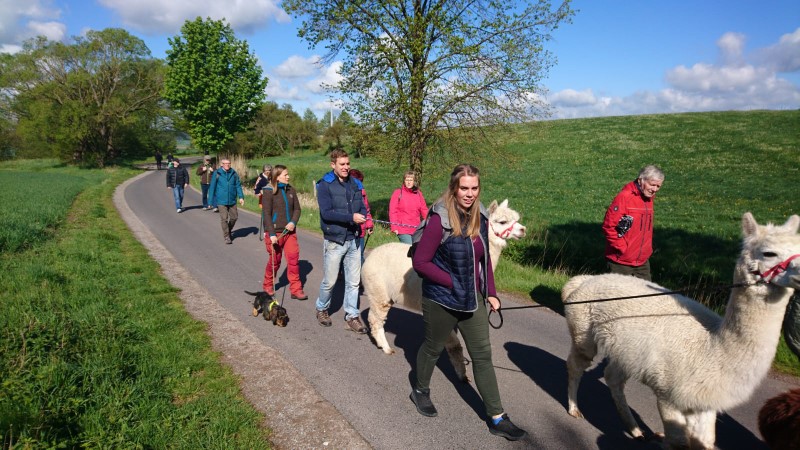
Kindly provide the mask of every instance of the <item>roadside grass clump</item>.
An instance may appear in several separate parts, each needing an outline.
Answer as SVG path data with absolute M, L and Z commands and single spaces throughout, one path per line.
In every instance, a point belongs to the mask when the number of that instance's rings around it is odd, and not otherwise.
M 237 377 L 219 363 L 219 355 L 212 350 L 204 325 L 188 316 L 174 288 L 160 275 L 158 266 L 120 220 L 111 199 L 115 186 L 135 173 L 126 169 L 82 170 L 93 182 L 83 184 L 79 195 L 48 197 L 47 205 L 58 211 L 67 211 L 66 218 L 54 222 L 48 237 L 13 253 L 4 250 L 0 255 L 0 357 L 0 440 L 3 448 L 268 448 L 267 433 L 261 425 L 263 417 L 240 396 Z M 41 170 L 55 186 L 72 185 L 67 168 L 52 167 Z M 26 228 L 28 216 L 18 216 L 16 226 Z M 0 183 L 0 197 L 7 195 L 8 185 Z M 0 169 L 0 179 L 7 179 L 8 172 Z

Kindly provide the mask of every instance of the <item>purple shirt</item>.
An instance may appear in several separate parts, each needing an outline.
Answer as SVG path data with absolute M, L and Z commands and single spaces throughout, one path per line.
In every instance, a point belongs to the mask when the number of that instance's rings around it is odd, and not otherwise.
M 442 269 L 432 262 L 434 256 L 441 242 L 443 232 L 440 215 L 432 213 L 428 218 L 428 222 L 414 254 L 412 262 L 414 270 L 427 280 L 452 289 L 453 285 L 450 273 Z M 479 265 L 483 263 L 485 251 L 480 238 L 474 238 L 473 243 L 475 261 L 480 261 L 474 266 L 476 289 L 480 293 L 480 276 Z M 488 259 L 487 278 L 488 282 L 487 291 L 488 296 L 497 297 L 490 255 Z

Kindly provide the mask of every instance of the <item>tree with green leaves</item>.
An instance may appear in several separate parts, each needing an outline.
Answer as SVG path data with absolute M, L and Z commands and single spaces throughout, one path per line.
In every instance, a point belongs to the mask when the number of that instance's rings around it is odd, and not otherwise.
M 225 22 L 197 17 L 194 21 L 186 21 L 182 27 L 180 35 L 168 39 L 171 48 L 167 50 L 168 71 L 165 83 L 165 98 L 182 114 L 189 125 L 191 135 L 197 146 L 207 152 L 218 152 L 227 141 L 231 140 L 236 132 L 244 130 L 258 111 L 265 97 L 264 90 L 269 79 L 262 76 L 262 71 L 254 54 L 250 53 L 247 42 L 236 38 L 233 29 Z
M 348 107 L 362 123 L 393 133 L 398 159 L 407 160 L 411 169 L 420 173 L 426 148 L 432 144 L 442 144 L 451 149 L 458 147 L 445 144 L 485 130 L 487 126 L 529 120 L 547 112 L 541 97 L 541 84 L 555 58 L 544 47 L 554 29 L 570 20 L 574 13 L 567 0 L 554 7 L 547 1 L 465 0 L 323 0 L 312 2 L 301 0 L 284 0 L 283 5 L 286 11 L 303 21 L 298 34 L 314 47 L 324 45 L 328 52 L 322 60 L 326 63 L 343 54 L 342 81 L 335 88 L 349 98 Z
M 121 29 L 109 29 L 88 32 L 85 37 L 74 37 L 72 43 L 53 42 L 41 37 L 26 41 L 20 53 L 0 59 L 0 84 L 5 95 L 0 104 L 8 117 L 14 118 L 21 154 L 28 156 L 56 156 L 66 161 L 103 166 L 107 162 L 123 155 L 135 155 L 139 148 L 135 145 L 119 145 L 118 136 L 132 137 L 136 130 L 145 134 L 151 133 L 150 127 L 162 112 L 159 104 L 163 82 L 163 61 L 151 58 L 149 50 L 142 40 Z

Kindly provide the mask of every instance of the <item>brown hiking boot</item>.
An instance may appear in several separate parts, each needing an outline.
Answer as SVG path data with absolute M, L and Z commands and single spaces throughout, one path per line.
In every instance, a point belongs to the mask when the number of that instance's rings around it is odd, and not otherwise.
M 353 318 L 346 320 L 346 325 L 348 329 L 355 332 L 359 334 L 363 334 L 367 333 L 367 328 L 364 326 L 359 317 L 353 317 Z
M 318 321 L 321 326 L 330 327 L 332 324 L 331 320 L 327 311 L 328 310 L 319 311 L 319 309 L 316 313 L 316 316 Z

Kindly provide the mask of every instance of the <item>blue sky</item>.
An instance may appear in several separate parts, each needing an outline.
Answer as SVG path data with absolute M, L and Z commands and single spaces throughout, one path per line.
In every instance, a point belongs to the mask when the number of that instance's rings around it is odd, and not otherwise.
M 719 110 L 776 109 L 800 109 L 800 1 L 796 0 L 700 0 L 643 1 L 639 0 L 575 0 L 572 7 L 579 10 L 572 23 L 559 27 L 548 47 L 558 59 L 544 82 L 554 118 Z M 323 49 L 309 50 L 307 44 L 295 36 L 299 23 L 280 8 L 280 1 L 266 0 L 0 0 L 0 51 L 15 53 L 24 39 L 40 34 L 54 40 L 64 40 L 92 29 L 120 27 L 143 39 L 155 57 L 163 58 L 168 47 L 167 38 L 177 35 L 184 21 L 198 16 L 227 19 L 240 39 L 246 39 L 270 80 L 266 98 L 280 104 L 289 103 L 300 115 L 309 107 L 319 116 L 340 101 L 323 90 L 320 84 L 336 82 L 339 61 L 323 67 L 316 63 Z

